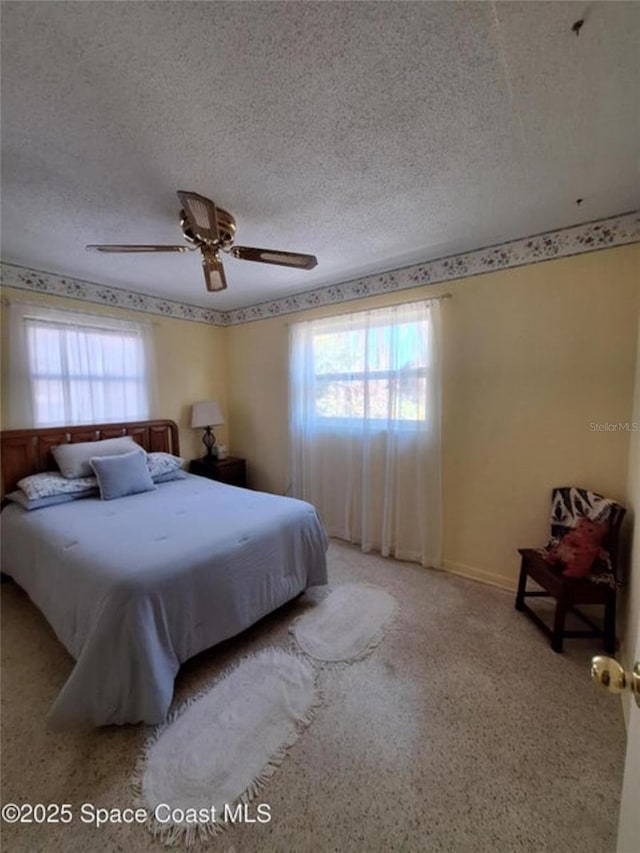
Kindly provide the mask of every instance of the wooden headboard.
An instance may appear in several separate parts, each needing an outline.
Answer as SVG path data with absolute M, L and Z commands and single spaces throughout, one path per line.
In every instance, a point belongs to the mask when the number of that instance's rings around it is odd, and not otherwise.
M 2 495 L 12 491 L 20 479 L 31 474 L 58 469 L 51 453 L 51 448 L 60 444 L 93 441 L 124 436 L 130 436 L 148 452 L 167 452 L 179 456 L 179 441 L 177 424 L 171 420 L 152 420 L 135 422 L 8 430 L 0 432 L 0 464 L 2 476 Z

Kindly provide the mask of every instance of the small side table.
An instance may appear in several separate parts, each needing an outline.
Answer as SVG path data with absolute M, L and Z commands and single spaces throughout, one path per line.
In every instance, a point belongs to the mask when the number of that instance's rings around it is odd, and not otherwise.
M 228 456 L 224 459 L 217 459 L 215 456 L 210 459 L 202 458 L 191 460 L 189 469 L 190 473 L 235 486 L 247 488 L 246 473 L 246 460 L 241 458 Z

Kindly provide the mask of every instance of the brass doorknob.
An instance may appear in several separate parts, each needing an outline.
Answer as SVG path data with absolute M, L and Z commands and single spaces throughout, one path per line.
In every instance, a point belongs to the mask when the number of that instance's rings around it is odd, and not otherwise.
M 608 656 L 594 656 L 591 663 L 591 677 L 593 681 L 599 684 L 612 693 L 619 693 L 628 688 L 633 693 L 636 703 L 640 708 L 640 661 L 636 662 L 631 674 L 627 674 L 618 661 Z

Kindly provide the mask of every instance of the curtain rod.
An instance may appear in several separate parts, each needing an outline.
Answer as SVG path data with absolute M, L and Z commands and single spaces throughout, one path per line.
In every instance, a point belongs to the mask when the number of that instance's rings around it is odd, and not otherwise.
M 72 308 L 61 308 L 52 304 L 26 300 L 16 300 L 3 295 L 0 298 L 0 304 L 4 307 L 10 307 L 12 305 L 47 309 L 59 312 L 85 315 L 95 318 L 104 318 L 117 320 L 121 319 L 125 321 L 134 322 L 144 325 L 158 326 L 160 325 L 157 321 L 148 319 L 133 319 L 129 317 L 121 318 L 114 314 L 101 313 L 96 311 L 87 310 Z M 132 309 L 123 308 L 119 306 L 104 305 L 106 309 L 113 308 L 124 311 L 131 311 Z M 75 298 L 66 296 L 62 298 Z
M 448 292 L 441 295 L 418 300 L 412 300 L 408 302 L 395 303 L 391 305 L 379 306 L 381 308 L 393 307 L 396 305 L 407 305 L 420 302 L 440 301 L 453 298 L 453 293 Z M 370 309 L 360 309 L 359 311 L 347 312 L 345 313 L 363 313 L 367 310 L 377 310 L 375 307 Z M 291 325 L 290 321 L 284 324 L 286 328 Z M 311 309 L 302 309 L 302 311 L 309 310 Z M 371 294 L 372 297 L 378 294 Z M 327 306 L 316 306 L 319 307 L 329 307 Z M 332 315 L 336 317 L 341 315 Z M 318 318 L 321 319 L 328 319 L 326 318 Z

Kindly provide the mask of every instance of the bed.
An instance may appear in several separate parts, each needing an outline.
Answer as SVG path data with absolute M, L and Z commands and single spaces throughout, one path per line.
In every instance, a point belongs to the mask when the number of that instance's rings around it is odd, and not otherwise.
M 313 506 L 305 502 L 234 487 L 189 474 L 182 480 L 159 484 L 156 490 L 106 502 L 93 497 L 29 512 L 12 503 L 2 510 L 2 571 L 16 581 L 40 609 L 76 664 L 47 716 L 52 727 L 163 722 L 172 703 L 174 680 L 182 661 L 239 633 L 310 586 L 326 583 L 326 535 Z M 132 435 L 143 448 L 178 454 L 177 426 L 168 420 L 129 424 L 2 432 L 2 470 L 5 493 L 25 474 L 54 469 L 49 449 L 59 443 Z

